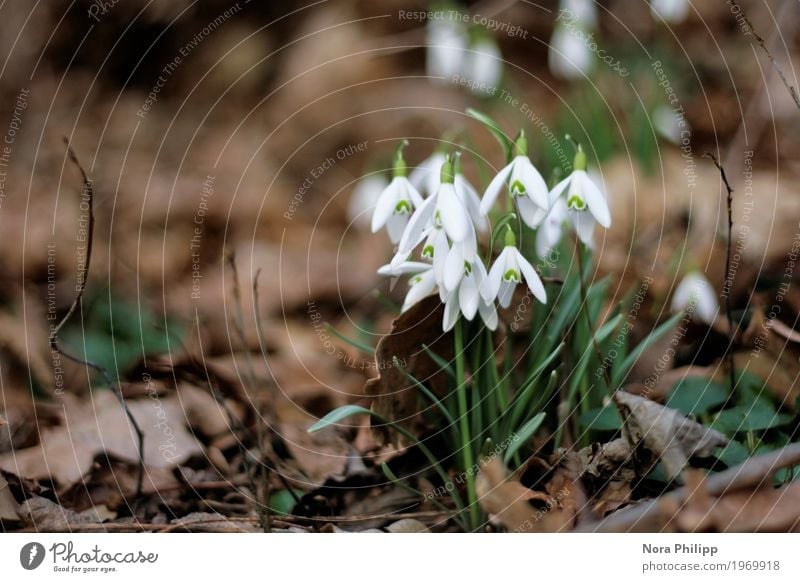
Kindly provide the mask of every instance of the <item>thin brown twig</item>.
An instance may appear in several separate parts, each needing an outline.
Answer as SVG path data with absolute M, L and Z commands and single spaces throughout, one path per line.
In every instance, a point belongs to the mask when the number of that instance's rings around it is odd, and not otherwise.
M 732 212 L 733 190 L 729 183 L 724 169 L 712 152 L 705 152 L 702 157 L 710 158 L 719 171 L 726 190 L 727 224 L 726 258 L 725 263 L 725 273 L 723 286 L 726 314 L 728 321 L 728 344 L 725 357 L 728 361 L 730 388 L 731 392 L 735 389 L 736 381 L 733 353 L 735 338 L 739 325 L 734 328 L 734 323 L 732 318 L 731 297 L 734 276 L 731 272 L 732 232 L 733 223 Z
M 86 254 L 82 268 L 78 274 L 78 283 L 76 289 L 76 295 L 66 314 L 52 330 L 48 339 L 51 351 L 81 365 L 89 367 L 100 373 L 114 395 L 120 403 L 127 417 L 137 436 L 138 446 L 138 469 L 136 489 L 136 498 L 140 496 L 142 491 L 144 472 L 144 434 L 135 418 L 128 407 L 120 387 L 105 368 L 95 362 L 80 358 L 64 351 L 59 342 L 59 333 L 65 325 L 80 307 L 82 312 L 82 300 L 86 288 L 92 254 L 95 222 L 94 209 L 94 190 L 93 183 L 84 169 L 70 145 L 69 141 L 65 136 L 63 140 L 70 160 L 78 169 L 84 182 L 84 191 L 83 195 L 88 209 L 88 230 L 86 238 Z
M 729 5 L 738 9 L 738 13 L 747 25 L 750 33 L 754 36 L 761 48 L 768 58 L 786 88 L 789 92 L 797 107 L 800 109 L 800 96 L 794 86 L 791 85 L 783 72 L 777 63 L 770 50 L 767 48 L 765 40 L 757 33 L 750 20 L 744 11 L 735 0 L 727 0 Z

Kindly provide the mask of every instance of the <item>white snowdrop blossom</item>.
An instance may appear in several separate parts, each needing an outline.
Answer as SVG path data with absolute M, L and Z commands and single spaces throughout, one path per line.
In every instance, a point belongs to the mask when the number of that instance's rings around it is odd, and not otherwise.
M 460 313 L 470 322 L 478 312 L 486 327 L 491 330 L 497 329 L 498 317 L 496 309 L 492 301 L 485 301 L 480 292 L 480 288 L 487 275 L 486 270 L 481 260 L 477 259 L 475 261 L 462 263 L 461 267 L 464 272 L 456 288 L 449 292 L 445 300 L 445 305 L 442 328 L 445 332 L 450 330 L 455 326 Z
M 442 151 L 437 150 L 430 156 L 413 169 L 408 177 L 410 181 L 418 191 L 429 196 L 437 192 L 440 184 L 440 175 L 442 166 L 446 160 L 446 154 Z
M 673 109 L 666 105 L 661 105 L 654 110 L 651 117 L 653 125 L 657 133 L 663 138 L 676 145 L 680 145 L 682 138 L 682 134 L 690 135 L 690 126 L 684 117 L 676 113 Z
M 599 223 L 603 228 L 609 228 L 611 224 L 611 217 L 605 196 L 600 189 L 593 181 L 586 172 L 586 156 L 583 150 L 579 147 L 575 157 L 572 173 L 554 187 L 550 194 L 550 200 L 554 201 L 566 192 L 567 215 L 581 241 L 585 244 L 591 246 L 595 223 Z
M 432 265 L 428 263 L 409 261 L 397 266 L 385 265 L 378 270 L 378 274 L 386 276 L 396 277 L 407 274 L 413 275 L 408 280 L 409 288 L 401 309 L 404 312 L 416 303 L 433 292 L 436 288 L 436 282 L 433 270 Z
M 370 228 L 370 211 L 374 211 L 377 201 L 382 193 L 389 184 L 383 174 L 377 173 L 363 177 L 357 184 L 352 193 L 348 206 L 348 215 L 349 221 L 359 228 L 366 229 Z
M 532 228 L 536 227 L 545 217 L 550 207 L 546 182 L 527 156 L 527 140 L 522 131 L 514 144 L 517 154 L 510 163 L 501 170 L 493 179 L 489 185 L 481 201 L 479 209 L 482 215 L 486 216 L 494 205 L 502 189 L 506 185 L 515 202 L 523 221 Z
M 548 62 L 551 72 L 555 75 L 564 79 L 571 80 L 582 78 L 586 76 L 593 70 L 595 62 L 590 47 L 592 33 L 597 23 L 597 14 L 594 0 L 561 0 L 560 9 L 549 45 Z
M 501 306 L 506 308 L 510 305 L 515 287 L 524 280 L 534 297 L 542 303 L 546 303 L 547 299 L 544 286 L 537 272 L 527 259 L 520 253 L 515 244 L 513 234 L 509 229 L 506 239 L 506 246 L 497 258 L 491 268 L 480 289 L 483 299 L 488 302 L 493 302 L 496 297 Z
M 499 48 L 492 38 L 485 35 L 476 40 L 470 47 L 470 49 L 465 55 L 462 75 L 471 81 L 469 85 L 470 90 L 477 94 L 493 93 L 500 82 L 503 73 L 502 58 Z
M 400 241 L 414 209 L 423 204 L 423 199 L 407 178 L 407 169 L 402 154 L 402 150 L 408 142 L 403 142 L 398 146 L 395 156 L 392 181 L 379 195 L 372 218 L 372 233 L 377 232 L 385 226 L 392 242 L 396 244 Z
M 675 24 L 679 23 L 685 19 L 689 10 L 689 4 L 688 0 L 651 0 L 651 13 L 656 20 L 660 18 L 666 22 Z
M 426 58 L 426 72 L 428 76 L 436 80 L 449 82 L 452 77 L 461 73 L 465 54 L 469 39 L 465 25 L 459 18 L 435 18 L 428 20 L 426 28 L 427 43 Z
M 480 198 L 477 191 L 467 179 L 461 170 L 460 156 L 455 159 L 455 172 L 454 185 L 457 195 L 467 211 L 475 228 L 480 232 L 487 232 L 489 225 L 488 219 L 480 212 Z
M 676 313 L 687 311 L 698 319 L 712 325 L 719 310 L 719 305 L 717 295 L 709 281 L 700 272 L 694 271 L 686 275 L 674 292 L 671 304 L 672 311 Z

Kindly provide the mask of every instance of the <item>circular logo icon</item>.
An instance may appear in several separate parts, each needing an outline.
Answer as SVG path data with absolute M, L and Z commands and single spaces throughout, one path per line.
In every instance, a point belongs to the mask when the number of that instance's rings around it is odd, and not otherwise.
M 35 542 L 30 542 L 23 546 L 20 552 L 20 562 L 23 568 L 27 570 L 33 570 L 40 566 L 45 557 L 45 549 L 42 544 Z

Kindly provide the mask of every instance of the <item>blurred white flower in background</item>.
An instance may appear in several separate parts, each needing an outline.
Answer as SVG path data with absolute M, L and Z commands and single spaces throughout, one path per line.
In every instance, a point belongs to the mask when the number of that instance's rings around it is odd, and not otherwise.
M 717 294 L 710 283 L 703 274 L 698 271 L 692 271 L 685 276 L 674 292 L 671 305 L 672 311 L 676 313 L 685 311 L 690 312 L 693 317 L 711 325 L 716 317 L 719 310 L 719 306 Z
M 689 4 L 688 0 L 651 0 L 651 13 L 656 20 L 660 18 L 669 23 L 677 24 L 685 19 L 689 10 Z
M 380 193 L 376 202 L 371 224 L 372 232 L 376 232 L 385 227 L 392 242 L 396 244 L 400 241 L 415 208 L 419 208 L 423 203 L 423 199 L 407 177 L 407 167 L 402 152 L 403 148 L 407 146 L 408 142 L 404 140 L 397 148 L 394 156 L 392 181 Z
M 441 150 L 437 150 L 423 161 L 411 171 L 409 178 L 410 182 L 422 193 L 427 196 L 433 195 L 439 190 L 441 168 L 446 159 L 446 154 Z
M 465 24 L 460 19 L 449 17 L 445 18 L 435 18 L 428 20 L 426 28 L 427 41 L 426 62 L 426 74 L 434 80 L 450 82 L 452 77 L 461 73 L 465 56 L 465 51 L 469 42 L 469 38 Z M 450 14 L 450 11 L 444 11 L 445 14 Z
M 357 228 L 364 229 L 370 228 L 370 213 L 375 207 L 377 201 L 381 194 L 388 185 L 388 181 L 382 173 L 377 173 L 366 176 L 359 180 L 352 192 L 348 206 L 348 217 L 350 222 L 354 224 Z
M 681 135 L 683 131 L 690 131 L 688 123 L 685 118 L 681 119 L 673 109 L 666 105 L 661 105 L 654 110 L 651 116 L 652 123 L 656 131 L 661 137 L 674 144 L 679 145 L 681 141 Z
M 473 82 L 468 85 L 475 94 L 494 93 L 501 80 L 503 71 L 502 56 L 497 43 L 487 34 L 482 34 L 470 45 L 470 50 L 465 53 L 462 75 Z
M 596 7 L 593 0 L 561 0 L 560 8 L 549 47 L 548 61 L 551 72 L 558 77 L 570 80 L 582 78 L 589 74 L 594 67 L 594 57 L 589 47 L 587 40 L 596 27 L 597 21 Z

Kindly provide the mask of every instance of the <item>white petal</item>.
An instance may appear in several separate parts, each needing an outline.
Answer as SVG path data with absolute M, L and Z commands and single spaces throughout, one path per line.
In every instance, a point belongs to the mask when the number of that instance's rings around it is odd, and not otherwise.
M 506 258 L 508 254 L 507 249 L 511 247 L 506 247 L 497 258 L 491 268 L 487 276 L 482 283 L 480 290 L 482 296 L 486 302 L 492 302 L 497 296 L 499 290 L 503 275 L 506 269 Z
M 580 171 L 576 171 L 575 179 L 580 179 L 582 184 L 581 191 L 588 206 L 590 211 L 598 223 L 605 228 L 609 228 L 611 224 L 611 219 L 610 214 L 606 200 L 602 193 L 585 172 Z
M 371 225 L 373 233 L 378 232 L 386 223 L 389 218 L 394 212 L 398 199 L 397 195 L 398 185 L 395 179 L 385 188 L 378 198 L 372 220 Z
M 459 302 L 461 310 L 467 320 L 472 320 L 476 315 L 480 301 L 480 297 L 474 276 L 465 276 L 459 288 Z
M 526 196 L 516 198 L 517 207 L 521 217 L 525 224 L 531 228 L 537 228 L 544 220 L 547 216 L 548 212 L 533 202 Z
M 369 211 L 373 211 L 382 192 L 388 186 L 388 182 L 382 174 L 378 173 L 366 176 L 358 182 L 353 191 L 348 207 L 348 218 L 358 226 L 362 228 L 371 228 L 371 219 L 369 215 Z
M 462 242 L 466 237 L 470 226 L 469 222 L 469 218 L 464 207 L 458 197 L 452 184 L 442 184 L 439 189 L 437 196 L 438 200 L 436 211 L 438 212 L 444 228 L 449 238 L 455 242 Z
M 719 307 L 718 298 L 710 282 L 699 272 L 693 272 L 685 276 L 674 292 L 671 307 L 673 312 L 679 312 L 691 309 L 701 320 L 711 324 L 716 317 Z
M 590 212 L 584 211 L 569 210 L 569 218 L 572 223 L 579 238 L 583 243 L 590 247 L 593 247 L 593 234 L 595 223 L 594 217 L 592 216 Z
M 560 241 L 563 234 L 563 224 L 567 217 L 567 209 L 566 204 L 563 198 L 558 198 L 555 202 L 547 218 L 539 227 L 536 234 L 536 251 L 538 256 L 543 258 L 549 255 L 551 251 Z
M 480 199 L 476 190 L 462 174 L 455 175 L 455 187 L 458 195 L 476 227 L 479 231 L 484 232 L 488 229 L 488 220 L 480 212 Z
M 463 256 L 465 261 L 472 262 L 476 260 L 478 251 L 476 233 L 473 225 L 470 220 L 469 224 L 468 233 L 465 239 L 460 243 L 454 243 L 461 246 Z
M 435 152 L 412 170 L 409 176 L 409 182 L 419 191 L 423 191 L 429 195 L 434 194 L 438 189 L 440 177 L 441 166 L 445 162 L 446 158 L 445 154 L 439 152 Z
M 504 186 L 514 166 L 514 160 L 506 166 L 493 178 L 485 192 L 479 208 L 481 214 L 485 216 L 489 213 L 489 211 L 495 203 L 502 187 Z
M 403 197 L 411 200 L 415 209 L 421 206 L 424 200 L 418 191 L 407 177 L 398 177 L 399 187 Z
M 518 253 L 517 259 L 519 267 L 529 288 L 533 294 L 540 302 L 545 303 L 547 302 L 546 292 L 542 282 L 538 274 L 527 259 L 525 257 Z
M 464 276 L 465 267 L 464 264 L 464 257 L 460 245 L 454 244 L 450 249 L 447 255 L 444 268 L 444 287 L 449 292 L 455 289 Z
M 498 322 L 498 314 L 493 302 L 485 302 L 481 301 L 479 304 L 479 313 L 487 328 L 493 331 L 497 328 Z
M 378 274 L 385 276 L 398 276 L 408 274 L 414 274 L 430 270 L 431 269 L 431 265 L 427 263 L 414 261 L 408 261 L 396 266 L 390 264 L 384 265 L 378 269 Z
M 499 304 L 504 308 L 508 308 L 510 304 L 513 297 L 514 290 L 517 284 L 503 280 L 500 285 L 499 290 L 497 295 Z
M 445 306 L 443 318 L 443 331 L 447 332 L 453 328 L 458 318 L 459 312 L 459 302 L 457 293 L 451 293 L 445 302 Z
M 422 205 L 415 210 L 411 217 L 400 241 L 398 251 L 404 253 L 410 253 L 421 241 L 426 236 L 431 223 L 436 206 L 436 196 L 432 196 L 424 201 Z
M 520 178 L 526 189 L 526 193 L 532 202 L 541 208 L 547 210 L 550 206 L 548 194 L 548 189 L 545 181 L 539 172 L 526 156 L 518 156 L 519 162 Z
M 392 243 L 397 244 L 401 239 L 409 220 L 409 216 L 405 214 L 391 214 L 386 223 L 387 232 Z
M 436 286 L 432 271 L 428 271 L 422 275 L 422 278 L 411 286 L 405 298 L 402 311 L 406 311 L 407 309 L 432 292 Z
M 549 196 L 550 204 L 552 205 L 570 184 L 572 178 L 572 174 L 571 174 L 561 181 L 550 191 Z
M 433 268 L 437 284 L 444 290 L 444 276 L 446 260 L 449 253 L 449 248 L 443 232 L 439 229 L 434 230 L 435 235 L 433 242 L 434 251 L 433 262 Z

